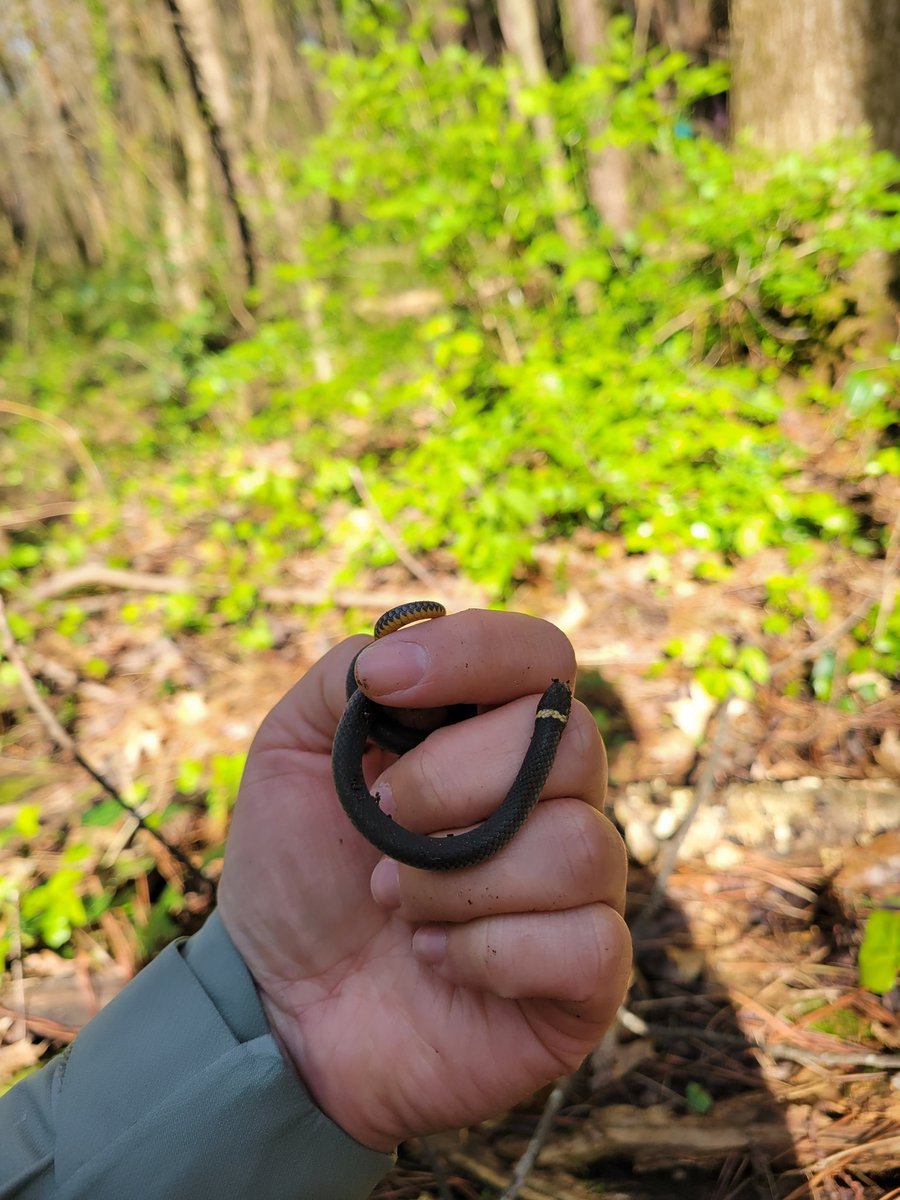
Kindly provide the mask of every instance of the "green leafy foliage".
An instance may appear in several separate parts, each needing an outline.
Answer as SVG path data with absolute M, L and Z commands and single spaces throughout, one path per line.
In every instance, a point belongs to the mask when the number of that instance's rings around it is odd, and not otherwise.
M 24 936 L 39 937 L 43 943 L 56 949 L 68 941 L 73 929 L 86 924 L 88 917 L 78 886 L 84 878 L 84 869 L 74 865 L 60 867 L 43 883 L 31 889 L 22 897 L 20 905 Z
M 674 639 L 664 649 L 669 657 L 678 659 L 693 670 L 694 676 L 710 696 L 722 700 L 731 695 L 744 699 L 752 699 L 757 686 L 768 684 L 771 676 L 771 668 L 765 652 L 758 646 L 749 644 L 738 646 L 723 634 L 716 634 L 707 640 L 699 633 L 688 640 Z

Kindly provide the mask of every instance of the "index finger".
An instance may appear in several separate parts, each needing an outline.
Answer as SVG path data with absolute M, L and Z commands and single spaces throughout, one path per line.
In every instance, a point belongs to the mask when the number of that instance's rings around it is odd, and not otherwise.
M 356 663 L 356 677 L 361 689 L 372 699 L 393 707 L 430 707 L 462 703 L 497 705 L 526 695 L 543 693 L 553 679 L 573 684 L 576 670 L 574 650 L 565 635 L 549 622 L 523 614 L 475 609 L 406 626 L 373 642 L 362 651 Z

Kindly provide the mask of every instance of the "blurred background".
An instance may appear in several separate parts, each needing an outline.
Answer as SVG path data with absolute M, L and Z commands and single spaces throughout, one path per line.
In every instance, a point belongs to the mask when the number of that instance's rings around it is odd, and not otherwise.
M 409 597 L 524 609 L 557 622 L 573 639 L 582 669 L 579 695 L 593 708 L 610 750 L 613 808 L 637 868 L 631 903 L 644 954 L 630 1003 L 638 1025 L 584 1085 L 565 1121 L 621 1121 L 608 1141 L 536 1174 L 520 1195 L 586 1197 L 614 1159 L 617 1196 L 673 1195 L 674 1169 L 690 1195 L 900 1196 L 900 1091 L 891 1087 L 900 959 L 900 468 L 897 328 L 900 147 L 900 7 L 892 0 L 625 0 L 7 0 L 0 14 L 0 925 L 8 969 L 0 999 L 0 1076 L 8 1083 L 53 1052 L 146 960 L 208 912 L 246 749 L 260 718 L 294 679 L 333 643 Z M 403 1163 L 385 1196 L 499 1196 L 511 1150 L 486 1142 L 480 1155 Z M 769 1042 L 761 1073 L 787 1116 L 770 1138 L 744 1105 L 764 1084 L 733 1064 L 748 1048 L 703 1038 L 725 990 L 741 1036 Z M 625 1102 L 657 1111 L 669 1141 L 649 1152 L 645 1121 L 619 1112 Z M 674 1043 L 689 1008 L 701 1033 Z M 708 1136 L 716 1119 L 737 1141 Z M 753 1141 L 770 1146 L 763 1171 Z

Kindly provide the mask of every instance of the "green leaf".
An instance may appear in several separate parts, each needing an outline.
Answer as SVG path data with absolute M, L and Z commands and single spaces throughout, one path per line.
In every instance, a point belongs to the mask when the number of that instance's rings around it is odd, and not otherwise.
M 811 671 L 811 678 L 814 695 L 821 701 L 826 702 L 830 699 L 835 672 L 836 656 L 835 651 L 831 649 L 825 649 L 814 661 Z
M 736 668 L 746 674 L 757 684 L 764 685 L 768 683 L 771 676 L 771 671 L 768 659 L 764 652 L 757 646 L 748 645 L 742 647 L 739 652 L 735 664 Z
M 122 806 L 115 801 L 110 799 L 92 805 L 81 814 L 81 824 L 85 826 L 106 827 L 113 824 L 125 814 Z
M 734 540 L 737 551 L 742 557 L 748 557 L 762 549 L 768 543 L 768 531 L 769 521 L 767 517 L 755 516 L 743 522 L 736 532 Z
M 721 666 L 732 666 L 735 661 L 735 648 L 730 639 L 721 634 L 715 634 L 710 640 L 707 649 L 707 655 L 712 661 Z
M 858 959 L 861 986 L 876 993 L 886 993 L 894 987 L 900 968 L 900 909 L 878 909 L 871 913 L 867 921 Z
M 186 795 L 196 792 L 199 788 L 203 776 L 204 766 L 203 761 L 190 759 L 179 760 L 176 784 L 177 790 Z
M 15 831 L 21 836 L 26 839 L 34 838 L 40 830 L 40 805 L 22 805 L 16 814 L 13 824 Z
M 685 1099 L 689 1108 L 700 1115 L 704 1115 L 712 1109 L 714 1102 L 712 1095 L 700 1084 L 694 1081 L 689 1081 L 685 1090 Z

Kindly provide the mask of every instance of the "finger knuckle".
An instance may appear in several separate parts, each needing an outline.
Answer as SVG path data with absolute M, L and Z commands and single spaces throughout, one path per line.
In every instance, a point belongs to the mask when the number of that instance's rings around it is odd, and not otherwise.
M 604 744 L 595 720 L 589 709 L 579 701 L 574 701 L 564 739 L 562 748 L 579 766 L 580 770 L 593 775 L 601 775 L 605 786 L 607 768 L 607 762 Z
M 579 1004 L 590 1002 L 602 987 L 609 960 L 609 925 L 603 905 L 589 905 L 579 911 L 578 925 L 570 945 L 570 956 L 564 976 L 564 999 Z
M 442 750 L 443 739 L 437 734 L 432 734 L 411 753 L 403 758 L 398 765 L 403 778 L 404 790 L 415 796 L 416 802 L 429 811 L 440 810 L 449 781 L 447 759 Z
M 601 873 L 598 869 L 601 858 L 599 839 L 594 810 L 579 801 L 563 801 L 554 804 L 553 831 L 557 845 L 555 878 L 563 894 L 586 899 L 589 892 L 593 891 Z

